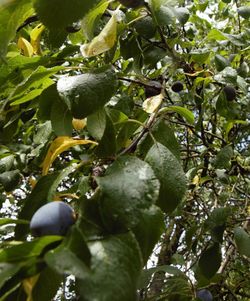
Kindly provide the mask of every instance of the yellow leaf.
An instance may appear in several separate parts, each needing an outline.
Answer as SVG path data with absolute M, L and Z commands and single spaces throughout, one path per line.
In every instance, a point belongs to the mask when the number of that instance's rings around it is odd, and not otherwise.
M 84 119 L 79 119 L 73 118 L 72 123 L 72 124 L 74 128 L 74 129 L 79 131 L 83 129 L 86 125 L 86 118 Z
M 98 55 L 111 49 L 115 44 L 117 36 L 117 19 L 115 15 L 113 15 L 103 29 L 100 34 L 93 39 L 90 43 L 83 45 L 82 45 L 80 49 L 83 56 L 86 57 L 90 57 Z
M 195 175 L 192 181 L 192 184 L 196 185 L 197 186 L 198 186 L 200 181 L 200 177 L 197 175 Z
M 33 48 L 29 41 L 28 42 L 25 38 L 21 37 L 18 40 L 17 47 L 18 45 L 18 47 L 21 51 L 24 56 L 31 57 L 33 54 L 34 53 Z
M 24 290 L 27 295 L 27 301 L 33 301 L 32 294 L 32 292 L 33 288 L 38 280 L 38 279 L 40 275 L 41 274 L 38 274 L 34 276 L 29 278 L 24 279 L 22 283 L 24 288 Z
M 34 54 L 38 54 L 39 55 L 41 54 L 41 50 L 40 43 L 42 32 L 44 31 L 45 27 L 44 25 L 40 24 L 39 24 L 32 30 L 30 34 L 31 44 L 33 48 Z
M 51 144 L 49 148 L 46 156 L 42 164 L 42 175 L 46 175 L 51 165 L 57 157 L 59 155 L 66 150 L 72 147 L 77 145 L 92 144 L 97 145 L 98 143 L 94 141 L 82 139 L 75 139 L 71 137 L 65 136 L 60 136 L 55 139 Z
M 144 101 L 142 106 L 145 112 L 146 111 L 148 113 L 154 113 L 158 108 L 161 104 L 163 99 L 163 95 L 161 94 L 148 98 Z

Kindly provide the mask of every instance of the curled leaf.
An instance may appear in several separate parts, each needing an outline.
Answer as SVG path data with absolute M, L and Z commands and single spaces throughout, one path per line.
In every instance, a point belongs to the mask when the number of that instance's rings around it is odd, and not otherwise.
M 49 148 L 46 156 L 42 164 L 42 175 L 46 175 L 51 165 L 58 155 L 59 155 L 63 152 L 71 147 L 78 145 L 91 144 L 98 145 L 96 144 L 99 144 L 94 141 L 82 139 L 75 139 L 71 137 L 65 136 L 60 136 L 55 139 L 51 144 Z
M 27 57 L 32 57 L 34 51 L 32 46 L 29 41 L 28 42 L 25 38 L 21 37 L 18 40 L 18 41 L 17 45 L 19 49 L 20 49 L 22 54 Z
M 90 43 L 82 45 L 80 49 L 81 49 L 81 52 L 84 57 L 90 57 L 98 55 L 107 51 L 111 49 L 115 44 L 117 36 L 117 20 L 115 15 L 114 14 L 105 26 L 99 35 L 94 38 Z
M 34 54 L 41 54 L 41 50 L 40 43 L 41 36 L 45 28 L 45 26 L 41 24 L 39 24 L 32 30 L 30 34 L 31 44 L 33 48 Z
M 143 103 L 143 107 L 144 111 L 146 111 L 148 113 L 154 113 L 158 108 L 161 104 L 163 99 L 163 95 L 161 94 L 154 96 L 146 99 Z

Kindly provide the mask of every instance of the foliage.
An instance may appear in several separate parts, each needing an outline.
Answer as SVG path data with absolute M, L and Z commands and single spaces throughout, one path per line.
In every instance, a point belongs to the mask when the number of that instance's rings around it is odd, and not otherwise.
M 0 212 L 1 245 L 0 256 L 0 300 L 106 300 L 120 301 L 149 300 L 196 300 L 196 291 L 207 287 L 215 300 L 250 300 L 249 276 L 250 224 L 249 184 L 250 156 L 249 142 L 250 80 L 249 64 L 250 52 L 249 4 L 244 0 L 201 1 L 151 0 L 134 4 L 130 1 L 86 0 L 63 1 L 33 0 L 1 0 L 0 5 L 0 199 L 2 208 Z M 32 237 L 29 226 L 32 216 L 44 204 L 60 200 L 72 205 L 77 215 L 77 221 L 64 236 Z

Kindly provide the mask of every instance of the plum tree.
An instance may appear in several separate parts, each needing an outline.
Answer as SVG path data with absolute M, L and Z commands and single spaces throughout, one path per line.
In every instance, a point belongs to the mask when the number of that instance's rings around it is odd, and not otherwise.
M 206 289 L 200 289 L 202 290 L 198 290 L 196 296 L 199 299 L 203 301 L 212 301 L 213 299 L 213 297 L 210 291 Z
M 248 214 L 249 184 L 249 117 L 250 77 L 249 34 L 246 30 L 249 20 L 247 0 L 176 1 L 158 0 L 32 0 L 0 1 L 0 245 L 1 272 L 5 275 L 0 278 L 0 300 L 61 300 L 67 292 L 67 300 L 98 300 L 127 301 L 166 300 L 170 301 L 213 300 L 248 299 L 250 292 L 249 267 L 246 263 L 249 256 Z M 57 193 L 73 200 L 55 199 Z M 77 222 L 72 208 L 77 208 Z
M 179 92 L 183 90 L 183 86 L 182 82 L 178 81 L 174 82 L 171 88 L 173 91 L 178 93 Z
M 143 5 L 144 1 L 142 0 L 119 0 L 120 3 L 126 7 L 131 8 L 136 8 Z
M 230 86 L 225 86 L 223 90 L 224 93 L 227 100 L 229 101 L 233 101 L 236 97 L 236 91 L 234 87 Z
M 41 236 L 50 235 L 65 235 L 70 226 L 74 224 L 75 220 L 75 215 L 73 209 L 67 204 L 61 201 L 55 201 L 46 204 L 38 209 L 33 216 L 30 223 L 30 228 L 33 235 L 37 237 Z

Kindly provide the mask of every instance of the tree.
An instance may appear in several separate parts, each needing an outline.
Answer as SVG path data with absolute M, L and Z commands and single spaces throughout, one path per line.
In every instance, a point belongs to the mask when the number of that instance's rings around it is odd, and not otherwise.
M 246 1 L 188 1 L 156 0 L 132 2 L 99 0 L 53 0 L 5 0 L 0 2 L 0 171 L 1 208 L 0 300 L 111 300 L 115 301 L 154 300 L 197 300 L 204 297 L 216 300 L 250 300 L 249 271 L 250 253 L 249 218 L 249 171 L 250 167 L 249 130 L 249 100 L 250 96 L 249 49 L 250 35 L 249 26 L 250 8 Z M 77 217 L 74 224 L 69 220 L 66 235 L 52 235 L 32 236 L 28 225 L 39 208 L 53 201 L 63 201 L 72 207 Z M 48 217 L 44 208 L 40 216 Z

